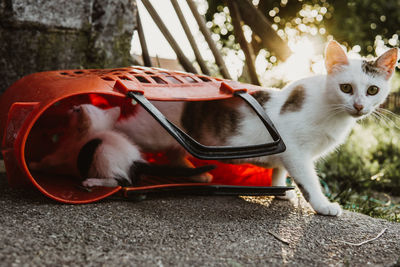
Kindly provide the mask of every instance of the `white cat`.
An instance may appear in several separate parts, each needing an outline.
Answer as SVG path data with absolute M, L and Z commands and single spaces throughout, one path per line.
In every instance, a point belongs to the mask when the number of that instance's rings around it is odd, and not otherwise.
M 237 163 L 248 162 L 261 166 L 274 168 L 272 184 L 276 186 L 284 186 L 288 171 L 307 200 L 318 214 L 338 216 L 342 214 L 342 210 L 338 203 L 331 203 L 322 192 L 318 177 L 314 168 L 314 162 L 344 142 L 356 121 L 372 113 L 386 98 L 390 90 L 389 81 L 394 71 L 397 61 L 397 48 L 391 49 L 372 62 L 360 59 L 348 59 L 344 51 L 337 42 L 331 40 L 326 49 L 325 63 L 327 74 L 303 79 L 286 86 L 283 90 L 266 89 L 258 92 L 253 95 L 263 107 L 273 122 L 286 145 L 286 151 L 276 155 L 232 161 Z M 228 100 L 197 102 L 152 102 L 155 106 L 173 122 L 184 129 L 197 140 L 206 145 L 228 145 L 235 146 L 264 143 L 272 140 L 259 119 L 247 105 L 235 99 Z M 117 122 L 116 128 L 124 133 L 145 152 L 154 151 L 169 150 L 171 157 L 176 163 L 186 165 L 186 153 L 180 146 L 142 107 L 134 116 Z M 293 191 L 287 191 L 285 198 L 290 199 L 296 195 Z M 203 180 L 210 180 L 212 176 L 203 176 Z

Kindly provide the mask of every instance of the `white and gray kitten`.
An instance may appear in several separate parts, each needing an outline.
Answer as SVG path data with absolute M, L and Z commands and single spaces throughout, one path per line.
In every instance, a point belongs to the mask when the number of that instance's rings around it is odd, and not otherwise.
M 150 164 L 145 161 L 138 147 L 134 144 L 122 133 L 115 130 L 114 126 L 120 115 L 120 107 L 115 107 L 108 109 L 102 109 L 90 104 L 84 104 L 73 107 L 69 112 L 69 126 L 68 137 L 65 141 L 60 143 L 58 148 L 55 152 L 48 155 L 38 162 L 31 162 L 29 166 L 32 170 L 43 171 L 60 174 L 69 174 L 83 179 L 82 185 L 86 187 L 100 186 L 113 187 L 120 185 L 125 186 L 138 184 L 142 175 L 149 175 L 163 177 L 189 177 L 196 180 L 195 177 L 211 170 L 215 166 L 209 165 L 195 168 L 180 166 Z

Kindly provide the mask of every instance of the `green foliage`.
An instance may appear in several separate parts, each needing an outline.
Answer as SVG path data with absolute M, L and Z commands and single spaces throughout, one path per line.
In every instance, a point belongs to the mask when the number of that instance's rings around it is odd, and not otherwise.
M 400 73 L 396 72 L 395 72 L 391 80 L 391 84 L 392 92 L 399 92 L 400 88 Z
M 317 164 L 317 169 L 327 196 L 332 200 L 337 201 L 347 209 L 364 213 L 372 216 L 384 218 L 400 222 L 400 201 L 394 199 L 399 199 L 400 193 L 400 151 L 398 145 L 398 141 L 399 131 L 392 125 L 388 125 L 382 122 L 378 124 L 371 119 L 364 122 L 364 126 L 358 125 L 355 127 L 348 140 L 338 151 L 332 154 Z
M 375 36 L 382 36 L 384 43 L 389 46 L 398 46 L 398 35 L 400 31 L 398 26 L 400 21 L 400 10 L 397 8 L 400 3 L 396 0 L 353 0 L 351 1 L 337 0 L 335 1 L 329 1 L 334 10 L 332 12 L 332 17 L 326 21 L 327 31 L 340 41 L 345 42 L 351 46 L 358 44 L 362 47 L 361 54 L 367 55 L 373 51 Z M 391 42 L 389 40 L 394 37 Z
M 384 44 L 391 47 L 399 45 L 400 28 L 398 26 L 400 22 L 399 0 L 353 0 L 349 1 L 343 0 L 259 0 L 258 4 L 258 8 L 271 22 L 277 31 L 281 30 L 280 36 L 285 40 L 288 35 L 288 29 L 295 30 L 299 35 L 308 34 L 314 36 L 319 36 L 325 39 L 330 35 L 341 43 L 351 48 L 356 45 L 360 46 L 360 54 L 364 55 L 373 54 L 375 44 L 375 40 L 382 40 Z M 230 25 L 229 12 L 223 0 L 208 0 L 209 8 L 206 14 L 206 19 L 213 22 L 211 29 L 213 32 L 220 35 L 220 40 L 223 45 L 232 47 L 233 33 L 232 25 Z M 221 17 L 226 17 L 225 21 L 221 20 Z

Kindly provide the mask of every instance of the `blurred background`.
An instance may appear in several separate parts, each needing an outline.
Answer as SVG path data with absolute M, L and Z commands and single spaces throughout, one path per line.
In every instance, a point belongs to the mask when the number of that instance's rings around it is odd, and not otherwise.
M 86 1 L 72 0 L 0 0 L 0 92 L 4 91 L 15 81 L 28 74 L 41 71 L 61 69 L 104 68 L 144 65 L 201 73 L 256 84 L 281 88 L 287 83 L 310 75 L 324 73 L 323 51 L 327 41 L 336 39 L 352 57 L 374 58 L 390 48 L 399 46 L 400 4 L 399 0 L 233 0 L 229 1 L 217 0 L 90 0 Z M 400 77 L 397 71 L 392 80 L 392 92 L 387 102 L 374 116 L 359 123 L 352 133 L 348 142 L 335 153 L 319 162 L 317 167 L 325 192 L 332 200 L 339 201 L 345 208 L 400 222 L 400 177 L 399 124 L 398 113 L 400 109 Z

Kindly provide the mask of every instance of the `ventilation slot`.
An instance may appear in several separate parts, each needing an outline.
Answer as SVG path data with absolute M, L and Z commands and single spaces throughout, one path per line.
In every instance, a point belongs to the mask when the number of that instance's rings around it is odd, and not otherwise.
M 105 76 L 107 77 L 102 77 L 100 78 L 106 81 L 114 81 L 114 79 L 110 77 L 109 77 Z
M 83 74 L 85 72 L 81 71 L 76 71 L 73 73 L 78 74 Z
M 156 83 L 161 84 L 166 84 L 168 83 L 159 77 L 157 76 L 152 76 L 152 78 Z
M 211 79 L 210 79 L 206 77 L 198 76 L 198 79 L 199 77 L 202 81 L 207 82 L 211 82 Z
M 197 83 L 197 81 L 191 77 L 187 76 L 184 76 L 183 78 L 190 83 Z
M 119 79 L 123 80 L 127 80 L 131 81 L 133 79 L 128 78 L 130 77 L 124 76 L 119 76 Z
M 67 76 L 70 74 L 66 72 L 62 72 L 58 74 L 62 75 Z
M 171 82 L 175 84 L 179 84 L 182 83 L 182 82 L 173 76 L 167 76 L 166 78 Z
M 135 77 L 139 82 L 144 83 L 150 83 L 150 81 L 144 77 L 142 76 L 135 76 Z

